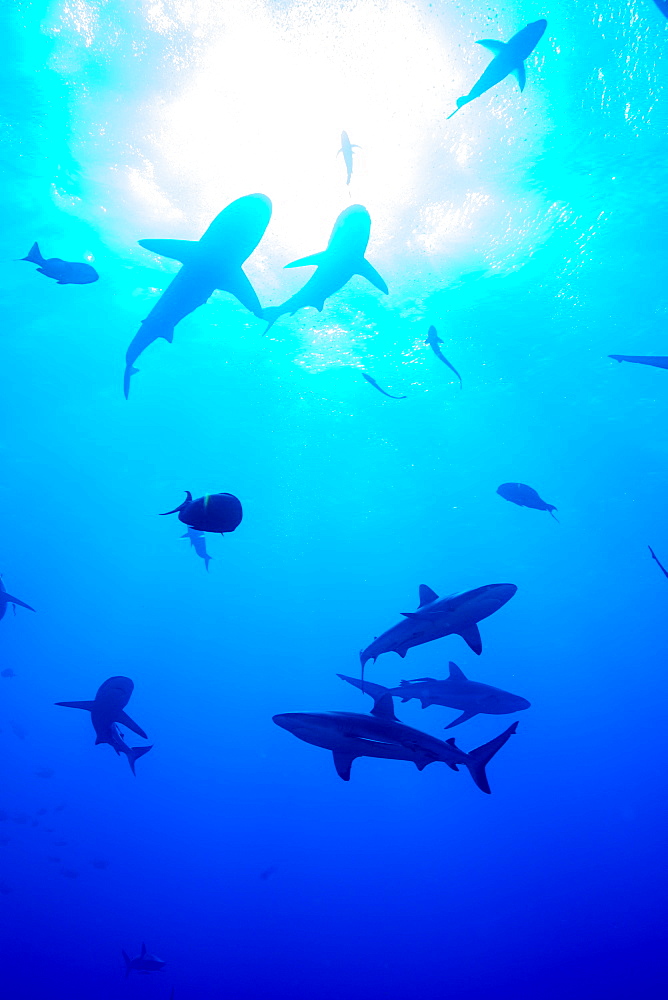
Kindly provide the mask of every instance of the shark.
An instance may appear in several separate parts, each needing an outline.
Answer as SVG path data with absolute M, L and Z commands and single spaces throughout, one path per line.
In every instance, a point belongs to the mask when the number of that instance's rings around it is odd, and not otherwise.
M 477 623 L 493 614 L 511 599 L 517 591 L 515 584 L 489 584 L 466 592 L 440 598 L 429 586 L 419 585 L 419 606 L 415 612 L 402 612 L 404 619 L 380 635 L 360 653 L 363 681 L 365 664 L 370 659 L 374 660 L 383 653 L 393 651 L 404 658 L 409 648 L 452 634 L 459 634 L 476 654 L 482 653 L 482 642 Z
M 1 577 L 0 578 L 0 621 L 5 615 L 9 604 L 13 605 L 15 613 L 16 606 L 19 606 L 34 612 L 36 610 L 26 603 L 8 593 L 7 592 Z
M 529 709 L 530 701 L 490 685 L 469 680 L 455 662 L 449 662 L 449 678 L 439 680 L 428 677 L 402 681 L 398 687 L 388 688 L 381 685 L 338 674 L 339 677 L 373 697 L 375 705 L 385 697 L 399 697 L 404 704 L 412 699 L 418 699 L 423 709 L 435 705 L 461 710 L 462 714 L 458 716 L 444 728 L 448 729 L 467 721 L 479 714 L 501 715 Z
M 191 547 L 195 549 L 196 554 L 204 561 L 206 571 L 208 572 L 209 563 L 212 557 L 208 553 L 206 547 L 206 541 L 203 532 L 188 526 L 186 533 L 179 537 L 189 539 Z
M 123 949 L 122 953 L 126 966 L 126 978 L 132 970 L 142 974 L 147 974 L 159 971 L 165 966 L 166 962 L 147 952 L 145 943 L 142 943 L 142 947 L 140 955 L 135 958 L 130 958 Z
M 345 286 L 354 275 L 361 275 L 382 292 L 388 295 L 388 288 L 383 278 L 365 257 L 370 234 L 371 219 L 366 208 L 358 204 L 347 207 L 336 219 L 326 250 L 294 261 L 285 266 L 289 268 L 316 265 L 316 271 L 303 287 L 281 305 L 264 309 L 263 316 L 268 322 L 265 334 L 281 316 L 287 314 L 293 315 L 300 309 L 311 306 L 322 312 L 325 300 Z
M 483 39 L 476 43 L 486 48 L 493 54 L 494 58 L 467 95 L 458 98 L 456 102 L 457 107 L 448 118 L 452 118 L 462 107 L 477 98 L 500 82 L 511 73 L 516 77 L 521 92 L 524 88 L 526 81 L 526 70 L 524 62 L 539 42 L 547 27 L 547 20 L 541 19 L 529 24 L 518 32 L 506 43 L 493 39 Z
M 205 304 L 216 289 L 230 293 L 255 316 L 262 318 L 262 308 L 251 283 L 241 266 L 260 243 L 270 220 L 272 208 L 270 199 L 263 194 L 255 193 L 240 198 L 230 203 L 213 221 L 199 241 L 164 239 L 139 240 L 139 245 L 151 252 L 180 262 L 182 266 L 147 317 L 128 347 L 124 380 L 124 395 L 128 399 L 131 377 L 139 371 L 134 365 L 141 354 L 155 341 L 161 338 L 172 344 L 175 326 L 197 308 Z
M 619 362 L 628 362 L 657 367 L 664 369 L 668 369 L 668 357 L 664 356 L 640 356 L 618 355 L 610 355 L 609 357 Z
M 438 335 L 436 328 L 433 325 L 428 328 L 428 334 L 425 343 L 429 345 L 436 357 L 450 369 L 457 377 L 460 383 L 460 390 L 462 387 L 462 381 L 461 376 L 454 366 L 445 358 L 439 346 L 443 341 Z
M 93 701 L 71 701 L 55 703 L 57 706 L 81 709 L 91 713 L 91 721 L 96 733 L 95 745 L 106 743 L 113 747 L 117 755 L 125 754 L 133 774 L 135 774 L 135 761 L 150 750 L 153 746 L 139 747 L 129 747 L 124 741 L 118 727 L 119 723 L 143 738 L 147 738 L 146 733 L 124 710 L 135 687 L 131 679 L 123 676 L 114 676 L 105 681 L 98 690 Z
M 351 180 L 353 168 L 353 149 L 361 147 L 355 144 L 351 144 L 350 140 L 346 131 L 342 131 L 341 136 L 341 147 L 337 154 L 337 156 L 342 153 L 347 173 L 347 185 L 349 185 Z
M 373 377 L 362 371 L 362 377 L 382 394 L 392 399 L 406 399 L 406 396 L 395 396 L 389 393 L 382 388 Z
M 303 741 L 332 751 L 337 774 L 345 781 L 349 781 L 352 762 L 358 757 L 369 757 L 410 761 L 420 770 L 435 761 L 441 761 L 456 772 L 462 766 L 466 767 L 478 788 L 487 794 L 491 791 L 485 769 L 490 760 L 516 731 L 517 721 L 491 741 L 467 753 L 457 747 L 454 738 L 444 741 L 403 724 L 394 715 L 392 699 L 386 696 L 377 700 L 370 715 L 346 712 L 290 713 L 275 715 L 273 721 Z

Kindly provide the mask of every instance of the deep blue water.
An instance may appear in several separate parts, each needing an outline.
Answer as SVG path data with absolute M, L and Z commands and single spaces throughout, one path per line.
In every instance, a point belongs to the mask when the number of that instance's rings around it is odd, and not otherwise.
M 1 996 L 10 1000 L 160 1000 L 197 998 L 359 1000 L 617 1000 L 666 996 L 665 729 L 668 582 L 648 555 L 648 543 L 668 565 L 667 372 L 608 360 L 609 353 L 664 354 L 668 23 L 651 1 L 489 6 L 472 2 L 203 0 L 15 2 L 3 5 L 2 135 L 0 571 L 8 591 L 33 606 L 1 621 L 0 717 Z M 271 722 L 276 712 L 367 710 L 371 702 L 335 675 L 359 673 L 358 651 L 415 604 L 421 582 L 443 595 L 506 580 L 519 586 L 514 600 L 481 624 L 482 657 L 455 635 L 367 665 L 368 679 L 393 686 L 403 677 L 445 676 L 451 658 L 471 677 L 529 698 L 517 732 L 489 766 L 492 796 L 482 795 L 464 771 L 361 758 L 343 783 L 328 752 L 299 741 Z M 263 305 L 281 303 L 309 272 L 281 270 L 286 262 L 323 248 L 338 212 L 358 201 L 372 214 L 369 258 L 391 287 L 387 298 L 358 277 L 324 305 L 282 318 L 263 339 L 264 324 L 222 292 L 143 354 L 128 403 L 121 392 L 125 349 L 179 266 L 139 248 L 142 238 L 196 239 L 229 201 L 258 190 L 275 206 L 267 234 L 246 268 Z M 52 704 L 92 697 L 104 679 L 120 673 L 136 682 L 129 709 L 155 745 L 132 773 L 107 745 L 96 747 L 88 716 Z M 245 506 L 242 526 L 228 537 L 208 536 L 209 574 L 172 518 L 156 516 L 181 502 L 184 491 L 235 493 Z M 510 78 L 445 121 L 491 58 L 475 39 L 504 38 L 542 16 L 548 29 L 528 61 L 525 91 Z M 46 256 L 94 263 L 98 284 L 59 286 L 18 261 L 37 239 Z M 494 492 L 507 480 L 529 483 L 558 508 L 558 517 L 510 505 Z M 467 751 L 492 738 L 516 717 L 479 716 L 447 734 Z M 411 702 L 396 707 L 403 721 L 439 736 L 456 712 Z M 168 963 L 158 974 L 125 978 L 121 949 L 138 955 L 142 941 Z M 423 343 L 430 323 L 436 325 L 464 389 Z M 350 190 L 337 149 L 342 128 L 358 144 Z M 406 401 L 386 400 L 360 377 L 363 369 Z

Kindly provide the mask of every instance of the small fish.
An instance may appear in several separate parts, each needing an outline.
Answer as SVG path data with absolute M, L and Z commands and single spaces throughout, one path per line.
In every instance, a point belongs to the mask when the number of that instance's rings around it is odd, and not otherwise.
M 648 546 L 652 559 L 656 562 L 663 573 L 668 579 L 668 572 L 659 560 L 650 546 Z
M 262 871 L 259 876 L 261 880 L 266 880 L 272 876 L 276 871 L 276 866 L 270 866 L 270 867 Z
M 355 144 L 351 144 L 346 131 L 341 132 L 341 149 L 338 151 L 337 156 L 342 153 L 347 172 L 347 185 L 349 185 L 351 179 L 353 167 L 353 149 L 360 147 Z
M 369 375 L 363 372 L 362 371 L 362 376 L 364 379 L 381 393 L 389 398 L 394 399 L 406 399 L 406 396 L 394 396 L 390 394 L 380 387 L 376 381 Z
M 166 963 L 157 957 L 147 952 L 146 946 L 143 942 L 141 952 L 138 957 L 131 959 L 124 950 L 122 952 L 126 965 L 126 978 L 132 970 L 145 974 L 158 971 L 162 969 Z
M 456 376 L 460 382 L 460 390 L 462 387 L 462 380 L 460 375 L 454 367 L 445 357 L 442 353 L 438 345 L 444 342 L 442 340 L 438 335 L 435 327 L 430 325 L 425 343 L 431 347 L 434 353 Z
M 0 676 L 4 677 L 5 678 L 12 678 L 16 676 L 16 675 L 12 668 L 7 668 L 1 672 Z
M 29 252 L 22 260 L 39 265 L 38 272 L 57 281 L 59 285 L 72 284 L 85 284 L 92 283 L 98 280 L 99 276 L 95 270 L 90 264 L 64 261 L 58 258 L 45 259 L 40 252 L 38 244 L 34 243 Z
M 180 537 L 189 539 L 191 545 L 195 550 L 197 555 L 204 561 L 206 570 L 208 573 L 209 563 L 211 558 L 206 549 L 206 543 L 203 532 L 188 526 L 186 533 Z
M 524 484 L 518 483 L 505 483 L 498 487 L 497 494 L 516 505 L 539 510 L 548 511 L 555 521 L 559 523 L 553 512 L 558 508 L 545 502 L 533 488 Z
M 657 367 L 664 369 L 668 369 L 668 357 L 662 356 L 639 356 L 617 355 L 609 355 L 609 357 L 621 363 L 623 361 Z
M 523 91 L 526 81 L 526 71 L 524 63 L 544 34 L 547 24 L 544 18 L 527 25 L 512 37 L 507 43 L 493 39 L 486 39 L 476 42 L 492 52 L 494 58 L 471 89 L 468 95 L 458 98 L 456 102 L 456 110 L 447 118 L 452 118 L 459 109 L 481 95 L 500 82 L 511 73 L 516 77 L 520 91 Z

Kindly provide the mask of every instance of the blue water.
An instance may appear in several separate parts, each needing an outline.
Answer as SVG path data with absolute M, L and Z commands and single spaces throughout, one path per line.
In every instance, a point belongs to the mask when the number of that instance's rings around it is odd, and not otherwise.
M 158 1000 L 200 998 L 323 1000 L 617 1000 L 666 996 L 665 725 L 668 585 L 646 545 L 668 564 L 666 372 L 608 360 L 607 355 L 665 353 L 666 95 L 668 23 L 651 1 L 490 7 L 472 2 L 213 0 L 67 1 L 5 4 L 2 64 L 2 452 L 0 566 L 7 589 L 37 610 L 7 609 L 1 639 L 0 718 L 1 995 L 9 1000 Z M 367 710 L 371 701 L 335 676 L 359 673 L 358 651 L 415 605 L 420 582 L 445 595 L 496 581 L 518 585 L 514 599 L 481 625 L 482 657 L 455 635 L 367 665 L 368 679 L 393 686 L 403 677 L 445 676 L 451 658 L 471 677 L 529 698 L 515 735 L 489 766 L 491 797 L 439 763 L 419 773 L 409 762 L 357 759 L 349 784 L 339 780 L 329 752 L 301 742 L 271 722 L 276 712 Z M 323 308 L 284 317 L 270 330 L 221 292 L 143 354 L 128 403 L 121 392 L 125 349 L 179 266 L 140 249 L 139 238 L 197 239 L 225 204 L 255 190 L 269 195 L 275 208 L 267 234 L 246 268 L 263 305 L 281 303 L 301 285 L 306 271 L 282 271 L 284 263 L 323 248 L 336 215 L 353 202 L 366 205 L 373 219 L 368 256 L 391 288 L 387 297 L 356 277 Z M 90 699 L 104 679 L 118 673 L 136 683 L 129 709 L 155 745 L 132 773 L 107 745 L 96 747 L 88 715 L 53 707 L 55 701 Z M 230 491 L 242 499 L 245 520 L 233 535 L 208 537 L 209 574 L 172 518 L 156 516 L 180 503 L 185 491 Z M 491 58 L 476 39 L 508 37 L 541 16 L 549 27 L 529 61 L 523 94 L 510 78 L 445 121 Z M 18 261 L 37 239 L 46 256 L 94 263 L 98 284 L 60 286 Z M 560 521 L 501 500 L 495 488 L 508 480 L 528 483 L 557 508 Z M 500 733 L 515 717 L 480 716 L 448 733 L 467 751 Z M 411 702 L 396 709 L 405 722 L 439 736 L 456 712 Z M 125 978 L 121 950 L 138 955 L 142 941 L 167 963 L 161 973 Z M 342 128 L 358 146 L 350 189 L 337 151 Z M 423 342 L 434 323 L 464 389 Z M 363 370 L 406 401 L 386 400 L 360 377 Z

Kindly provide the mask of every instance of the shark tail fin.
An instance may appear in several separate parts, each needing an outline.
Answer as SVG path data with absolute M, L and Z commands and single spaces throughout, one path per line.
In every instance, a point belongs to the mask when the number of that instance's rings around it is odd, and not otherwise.
M 130 973 L 131 969 L 131 960 L 127 953 L 122 949 L 123 960 L 124 958 L 126 969 L 126 977 L 128 977 Z
M 558 517 L 557 519 L 554 513 L 554 511 L 558 509 L 557 508 L 551 505 L 547 505 L 547 509 L 550 514 L 551 517 L 558 523 L 560 523 Z
M 151 750 L 153 745 L 145 747 L 135 747 L 129 748 L 129 751 L 127 755 L 128 761 L 133 774 L 136 774 L 135 765 L 136 760 Z
M 46 262 L 39 249 L 38 243 L 36 241 L 32 246 L 27 256 L 21 259 L 30 262 L 37 264 L 42 265 Z
M 464 762 L 477 786 L 488 795 L 491 791 L 485 770 L 486 766 L 493 757 L 516 731 L 518 723 L 516 722 L 501 734 L 487 743 L 473 750 L 467 755 L 468 759 Z

